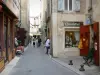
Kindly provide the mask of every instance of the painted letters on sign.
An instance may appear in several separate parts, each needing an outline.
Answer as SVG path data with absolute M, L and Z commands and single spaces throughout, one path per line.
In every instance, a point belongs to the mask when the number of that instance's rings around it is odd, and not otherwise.
M 71 22 L 63 21 L 64 26 L 71 27 L 80 27 L 81 23 L 79 22 Z

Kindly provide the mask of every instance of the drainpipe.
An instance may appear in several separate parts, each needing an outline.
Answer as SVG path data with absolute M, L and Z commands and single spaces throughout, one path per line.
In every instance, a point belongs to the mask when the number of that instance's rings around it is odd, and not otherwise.
M 93 24 L 93 9 L 92 4 L 92 0 L 90 0 L 90 9 L 89 14 L 90 12 L 90 18 L 89 16 L 90 20 L 90 48 L 89 46 L 90 50 L 92 48 L 94 48 L 94 39 L 93 41 L 94 37 Z
M 51 55 L 53 58 L 53 44 L 52 41 L 53 43 L 52 38 L 52 30 L 51 32 Z M 52 0 L 51 1 L 51 16 L 52 14 Z M 52 29 L 52 24 L 51 27 Z
M 21 27 L 21 0 L 20 1 L 20 26 L 18 27 Z

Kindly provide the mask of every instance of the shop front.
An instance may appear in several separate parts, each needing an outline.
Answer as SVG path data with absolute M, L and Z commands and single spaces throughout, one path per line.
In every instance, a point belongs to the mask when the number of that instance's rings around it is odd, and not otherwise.
M 5 65 L 6 64 L 10 62 L 14 57 L 14 49 L 15 51 L 14 46 L 14 31 L 15 23 L 15 19 L 18 19 L 18 15 L 17 17 L 18 13 L 18 10 L 15 8 L 13 7 L 17 5 L 13 5 L 16 4 L 12 1 L 14 0 L 9 1 L 9 0 L 4 1 L 6 0 L 0 0 L 0 5 L 2 8 L 0 10 L 0 72 L 4 69 Z
M 79 42 L 80 38 L 80 27 L 82 24 L 82 22 L 65 22 L 67 21 L 63 22 L 64 24 L 64 52 L 66 52 L 66 55 L 69 56 L 79 56 L 80 55 L 80 51 L 78 47 Z

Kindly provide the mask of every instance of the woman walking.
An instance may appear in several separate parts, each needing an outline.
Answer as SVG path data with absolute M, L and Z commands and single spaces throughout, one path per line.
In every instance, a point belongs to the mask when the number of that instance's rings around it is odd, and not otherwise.
M 49 37 L 46 41 L 45 45 L 46 47 L 46 54 L 50 53 L 49 52 L 50 46 L 50 40 Z

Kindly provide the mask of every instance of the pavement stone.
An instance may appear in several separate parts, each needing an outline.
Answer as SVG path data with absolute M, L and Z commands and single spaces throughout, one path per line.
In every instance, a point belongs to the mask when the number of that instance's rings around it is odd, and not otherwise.
M 61 58 L 51 58 L 62 65 L 66 67 L 68 67 L 72 70 L 80 75 L 84 75 L 82 74 L 87 75 L 100 75 L 100 67 L 93 65 L 90 66 L 90 67 L 86 65 L 84 65 L 85 71 L 83 72 L 79 72 L 80 65 L 84 63 L 84 61 L 82 57 L 80 56 L 73 57 L 69 56 L 71 57 Z M 69 64 L 68 66 L 69 60 L 73 60 L 73 65 L 69 66 Z
M 20 58 L 20 57 L 15 56 L 15 57 L 10 63 L 6 65 L 4 70 L 2 71 L 0 75 L 8 75 L 10 72 L 16 65 Z M 24 50 L 25 52 L 28 48 L 28 46 L 24 48 Z
M 63 66 L 53 61 L 49 56 L 45 54 L 45 52 L 44 48 L 40 47 L 41 48 L 34 48 L 33 46 L 29 45 L 28 48 L 20 58 L 18 62 L 15 67 L 11 70 L 9 74 L 4 74 L 7 75 L 79 75 L 77 73 L 71 70 L 70 69 Z

